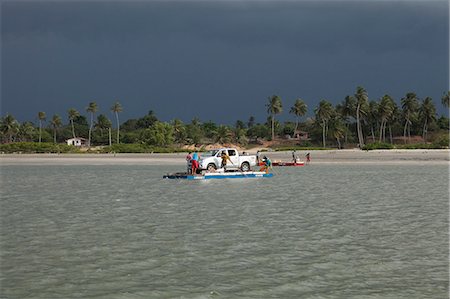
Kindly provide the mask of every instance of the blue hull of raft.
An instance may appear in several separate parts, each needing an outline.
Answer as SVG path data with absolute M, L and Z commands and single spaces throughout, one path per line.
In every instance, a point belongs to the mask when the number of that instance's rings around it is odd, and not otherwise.
M 229 173 L 210 173 L 202 175 L 191 175 L 182 173 L 168 174 L 163 176 L 163 178 L 174 179 L 200 180 L 215 179 L 226 179 L 249 178 L 253 178 L 272 177 L 274 173 L 256 172 L 231 172 Z

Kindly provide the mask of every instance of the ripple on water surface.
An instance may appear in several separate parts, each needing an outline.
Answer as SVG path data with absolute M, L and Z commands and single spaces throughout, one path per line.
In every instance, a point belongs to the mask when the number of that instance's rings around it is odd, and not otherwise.
M 438 165 L 430 167 L 373 165 L 313 165 L 295 168 L 275 168 L 275 177 L 268 179 L 190 181 L 161 179 L 163 173 L 179 170 L 174 166 L 6 166 L 2 166 L 1 233 L 1 298 L 221 298 L 447 298 L 448 291 L 448 167 Z

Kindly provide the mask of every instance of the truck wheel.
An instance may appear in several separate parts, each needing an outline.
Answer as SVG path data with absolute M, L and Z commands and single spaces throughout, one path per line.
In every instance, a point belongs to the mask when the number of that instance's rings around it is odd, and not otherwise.
M 209 165 L 208 163 L 207 170 L 211 172 L 216 170 L 216 165 L 214 163 L 210 163 Z
M 250 166 L 248 162 L 244 162 L 243 164 L 242 162 L 241 169 L 244 173 L 245 172 L 250 171 Z

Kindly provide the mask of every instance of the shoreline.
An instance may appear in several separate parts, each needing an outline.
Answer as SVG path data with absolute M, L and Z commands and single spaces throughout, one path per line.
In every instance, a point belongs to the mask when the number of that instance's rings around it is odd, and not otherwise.
M 0 166 L 15 165 L 184 165 L 186 153 L 170 153 L 136 154 L 130 153 L 108 154 L 95 154 L 84 153 L 80 154 L 0 154 Z M 386 164 L 392 165 L 411 164 L 438 165 L 450 165 L 450 149 L 438 150 L 419 149 L 407 150 L 380 150 L 364 151 L 357 149 L 345 149 L 343 150 L 326 150 L 296 151 L 296 155 L 302 160 L 305 160 L 305 154 L 309 152 L 311 155 L 311 165 L 316 164 Z M 290 161 L 292 157 L 292 151 L 282 151 L 278 152 L 261 152 L 261 156 L 267 155 L 271 160 Z M 248 154 L 255 154 L 252 150 Z

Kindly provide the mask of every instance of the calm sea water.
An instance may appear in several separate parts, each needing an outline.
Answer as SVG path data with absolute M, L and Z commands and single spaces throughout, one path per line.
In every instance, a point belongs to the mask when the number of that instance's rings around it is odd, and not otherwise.
M 161 179 L 164 173 L 183 169 L 176 166 L 1 166 L 1 247 L 0 298 L 361 298 L 448 298 L 449 269 L 448 256 L 449 177 L 448 166 L 328 165 L 313 165 L 295 168 L 275 168 L 275 177 L 268 179 L 191 181 Z

